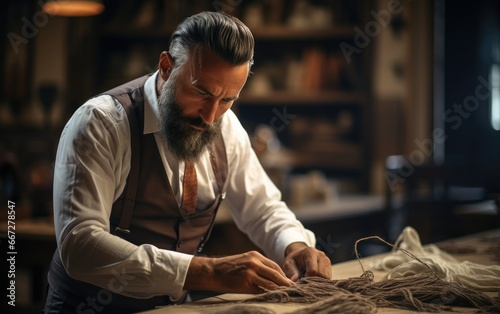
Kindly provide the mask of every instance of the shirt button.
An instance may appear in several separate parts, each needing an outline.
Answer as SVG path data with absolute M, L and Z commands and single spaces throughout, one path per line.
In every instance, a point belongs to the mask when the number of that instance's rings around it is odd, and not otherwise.
M 177 245 L 179 247 L 181 247 L 184 243 L 184 241 L 179 241 Z

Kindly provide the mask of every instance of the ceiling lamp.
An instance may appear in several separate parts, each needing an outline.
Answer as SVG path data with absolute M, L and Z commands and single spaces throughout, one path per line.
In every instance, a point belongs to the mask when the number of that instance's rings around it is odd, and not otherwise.
M 67 16 L 89 16 L 98 15 L 103 12 L 104 8 L 104 4 L 100 1 L 92 0 L 48 0 L 43 6 L 43 11 L 50 15 Z

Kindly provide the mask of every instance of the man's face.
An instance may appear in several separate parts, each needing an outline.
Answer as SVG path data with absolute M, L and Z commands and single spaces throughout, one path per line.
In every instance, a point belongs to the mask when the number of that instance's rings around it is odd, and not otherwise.
M 197 161 L 220 132 L 221 120 L 224 114 L 238 97 L 247 79 L 249 70 L 247 63 L 238 66 L 234 66 L 221 59 L 207 48 L 201 46 L 195 50 L 186 63 L 175 69 L 165 82 L 158 100 L 160 113 L 161 132 L 166 139 L 169 147 L 180 160 Z

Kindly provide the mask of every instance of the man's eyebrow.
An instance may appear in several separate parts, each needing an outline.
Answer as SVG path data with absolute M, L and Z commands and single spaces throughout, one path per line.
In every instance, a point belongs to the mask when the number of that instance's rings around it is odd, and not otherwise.
M 215 95 L 209 91 L 208 90 L 208 89 L 204 87 L 204 86 L 200 84 L 196 81 L 192 81 L 191 84 L 192 86 L 201 91 L 208 94 L 213 97 L 215 97 Z
M 196 81 L 192 81 L 191 83 L 193 87 L 215 98 L 216 96 L 212 93 L 206 88 L 202 85 L 200 84 Z M 234 101 L 238 99 L 240 97 L 236 96 L 233 96 L 229 97 L 225 97 L 222 99 L 229 101 Z

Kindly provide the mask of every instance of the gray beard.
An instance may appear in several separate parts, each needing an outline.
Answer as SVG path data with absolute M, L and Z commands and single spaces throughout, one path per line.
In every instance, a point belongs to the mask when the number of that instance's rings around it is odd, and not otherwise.
M 180 107 L 175 100 L 174 94 L 175 86 L 175 77 L 170 77 L 165 84 L 158 99 L 158 103 L 160 116 L 160 131 L 166 142 L 168 147 L 179 160 L 197 162 L 200 158 L 220 134 L 222 118 L 210 125 L 205 124 L 200 117 L 193 118 L 183 117 Z M 193 129 L 190 125 L 198 126 L 205 129 L 202 131 Z

